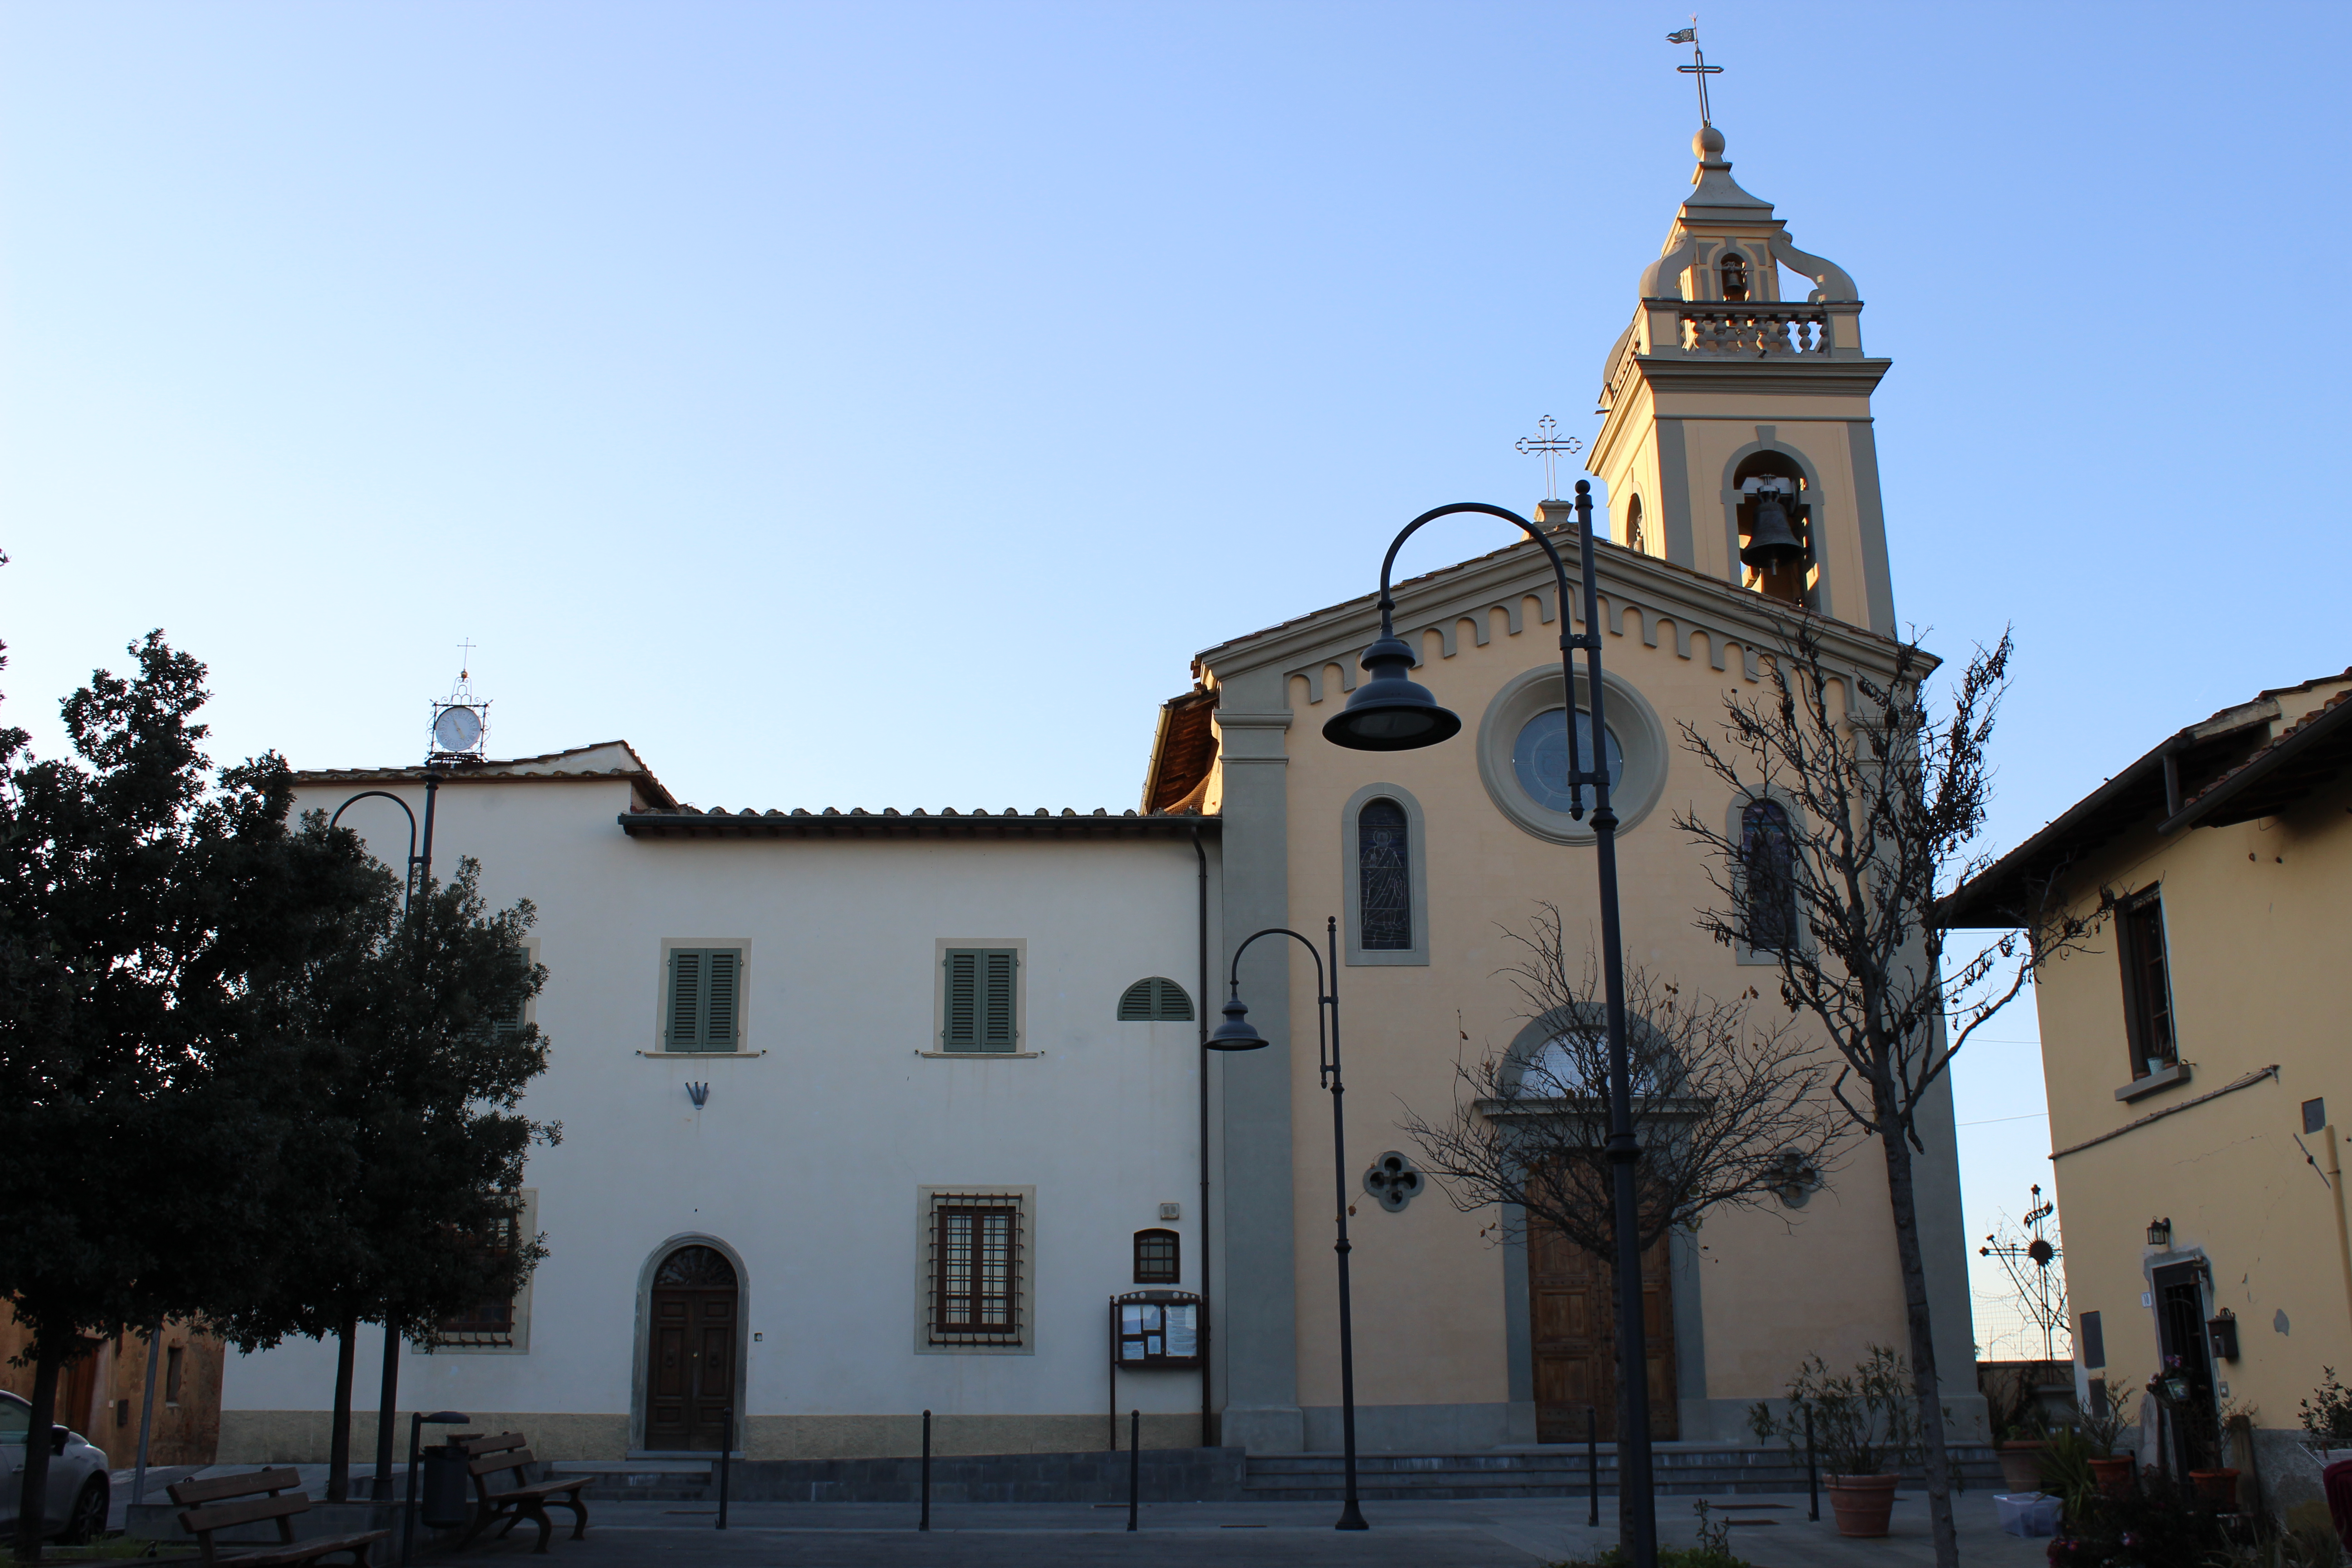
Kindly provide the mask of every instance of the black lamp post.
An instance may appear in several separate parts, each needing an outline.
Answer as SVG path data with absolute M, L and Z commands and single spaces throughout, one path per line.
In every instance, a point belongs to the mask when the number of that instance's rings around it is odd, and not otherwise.
M 337 825 L 342 813 L 362 799 L 383 798 L 400 807 L 407 819 L 410 836 L 404 900 L 404 921 L 412 906 L 415 893 L 429 880 L 437 790 L 445 775 L 444 770 L 429 760 L 424 770 L 425 804 L 421 852 L 416 815 L 401 796 L 383 790 L 366 790 L 347 798 L 330 818 L 330 827 Z M 394 1429 L 396 1411 L 400 1339 L 387 1324 L 380 1381 L 380 1406 L 373 1494 L 376 1500 L 390 1500 L 393 1489 Z
M 1271 935 L 1286 936 L 1303 944 L 1316 962 L 1319 1079 L 1331 1095 L 1336 1187 L 1337 1258 L 1345 1488 L 1343 1510 L 1334 1529 L 1359 1531 L 1369 1528 L 1360 1510 L 1357 1474 L 1349 1252 L 1347 1220 L 1349 1204 L 1339 1057 L 1339 1003 L 1337 995 L 1336 918 L 1327 918 L 1327 942 L 1331 952 L 1329 967 L 1309 939 L 1287 928 L 1269 928 L 1255 932 L 1235 949 L 1230 965 L 1229 1000 L 1223 1008 L 1226 1022 L 1210 1034 L 1205 1044 L 1212 1049 L 1233 1051 L 1261 1049 L 1270 1043 L 1246 1020 L 1247 1009 L 1238 995 L 1238 963 L 1243 953 L 1259 938 Z M 1327 1037 L 1324 1017 L 1327 1007 L 1329 1018 Z
M 1583 787 L 1593 789 L 1592 825 L 1597 853 L 1609 1063 L 1610 1131 L 1605 1148 L 1612 1167 L 1617 1346 L 1625 1405 L 1620 1468 L 1620 1517 L 1627 1517 L 1635 1568 L 1655 1568 L 1656 1536 L 1641 1283 L 1635 1163 L 1640 1153 L 1632 1129 L 1614 814 L 1605 756 L 1605 722 L 1590 482 L 1577 481 L 1575 505 L 1580 536 L 1584 633 L 1570 633 L 1569 580 L 1562 559 L 1543 529 L 1507 509 L 1482 503 L 1457 503 L 1425 511 L 1394 539 L 1382 562 L 1378 602 L 1381 636 L 1365 650 L 1361 663 L 1373 675 L 1324 726 L 1326 739 L 1346 748 L 1381 752 L 1416 749 L 1443 742 L 1459 731 L 1463 721 L 1410 678 L 1415 652 L 1394 634 L 1391 574 L 1399 549 L 1417 530 L 1438 518 L 1459 513 L 1486 514 L 1517 525 L 1540 547 L 1554 568 L 1558 595 L 1571 816 L 1583 817 Z M 1574 653 L 1584 649 L 1594 759 L 1591 770 L 1580 766 L 1577 735 Z

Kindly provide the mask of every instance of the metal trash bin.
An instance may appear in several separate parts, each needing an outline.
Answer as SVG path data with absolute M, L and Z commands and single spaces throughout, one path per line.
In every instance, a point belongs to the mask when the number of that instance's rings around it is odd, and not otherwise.
M 420 1499 L 420 1510 L 424 1525 L 436 1530 L 461 1527 L 468 1523 L 473 1516 L 472 1479 L 468 1470 L 469 1456 L 457 1444 L 451 1443 L 430 1446 L 423 1451 Z

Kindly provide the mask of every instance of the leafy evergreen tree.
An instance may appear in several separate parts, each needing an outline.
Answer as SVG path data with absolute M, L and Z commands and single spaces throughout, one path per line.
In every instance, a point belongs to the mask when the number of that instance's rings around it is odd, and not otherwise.
M 289 1222 L 265 1279 L 220 1325 L 244 1349 L 264 1348 L 291 1335 L 338 1339 L 328 1498 L 348 1496 L 350 1415 L 356 1331 L 364 1321 L 430 1344 L 441 1323 L 484 1300 L 510 1299 L 545 1250 L 539 1237 L 520 1236 L 520 1184 L 530 1145 L 560 1139 L 560 1126 L 534 1121 L 518 1109 L 528 1083 L 546 1068 L 547 1046 L 523 1011 L 545 978 L 523 944 L 536 914 L 528 900 L 491 914 L 478 893 L 479 865 L 467 858 L 449 884 L 427 883 L 404 915 L 394 877 L 383 872 L 377 896 L 350 914 L 334 951 L 310 963 L 289 999 L 309 1054 L 303 1082 L 313 1132 L 280 1163 L 278 1210 Z
M 100 1337 L 163 1315 L 205 1317 L 241 1296 L 270 1250 L 278 1152 L 302 1131 L 282 1092 L 298 1047 L 280 1032 L 289 978 L 330 941 L 373 878 L 351 837 L 286 832 L 291 774 L 274 754 L 214 773 L 202 750 L 205 666 L 167 646 L 159 631 L 131 647 L 138 670 L 127 679 L 101 671 L 61 705 L 74 756 L 34 762 L 23 730 L 0 730 L 0 1291 L 29 1331 L 35 1380 L 17 1534 L 20 1559 L 37 1556 L 58 1371 Z

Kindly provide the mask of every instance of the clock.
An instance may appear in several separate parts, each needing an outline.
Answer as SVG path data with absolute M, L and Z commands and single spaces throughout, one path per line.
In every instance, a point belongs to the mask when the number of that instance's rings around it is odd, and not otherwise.
M 451 705 L 442 709 L 433 721 L 432 732 L 436 745 L 442 751 L 455 752 L 470 751 L 478 744 L 483 732 L 482 715 L 477 708 L 462 705 Z

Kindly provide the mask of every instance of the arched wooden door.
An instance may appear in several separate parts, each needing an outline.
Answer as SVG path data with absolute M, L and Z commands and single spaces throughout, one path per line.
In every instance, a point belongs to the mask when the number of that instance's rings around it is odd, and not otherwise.
M 1590 1409 L 1601 1441 L 1613 1441 L 1616 1423 L 1614 1296 L 1612 1273 L 1605 1261 L 1572 1243 L 1551 1225 L 1531 1220 L 1527 1228 L 1531 1336 L 1538 1443 L 1572 1443 L 1585 1440 Z M 1667 1241 L 1660 1240 L 1643 1258 L 1643 1331 L 1652 1436 L 1672 1441 L 1679 1433 Z
M 717 1249 L 698 1244 L 678 1247 L 664 1259 L 655 1274 L 650 1300 L 646 1447 L 655 1450 L 719 1451 L 727 1438 L 726 1412 L 735 1400 L 739 1348 L 739 1280 L 732 1264 Z

